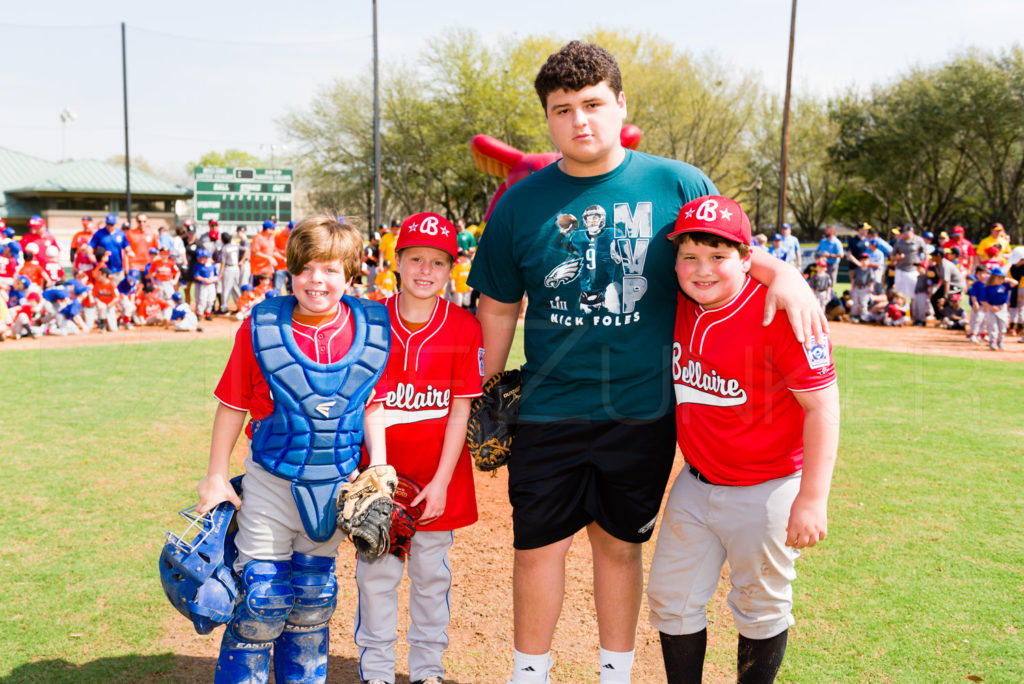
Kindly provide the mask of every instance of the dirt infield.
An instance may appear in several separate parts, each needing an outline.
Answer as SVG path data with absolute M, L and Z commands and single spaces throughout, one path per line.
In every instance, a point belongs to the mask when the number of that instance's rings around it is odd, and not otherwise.
M 450 647 L 446 655 L 447 681 L 459 684 L 505 682 L 511 667 L 512 621 L 511 592 L 512 559 L 511 510 L 508 502 L 505 470 L 494 477 L 476 472 L 480 521 L 457 534 L 451 555 L 452 577 Z M 552 674 L 554 682 L 597 682 L 598 641 L 591 586 L 591 555 L 585 534 L 578 535 L 568 555 L 565 600 L 552 651 L 556 662 Z M 1024 361 L 1024 345 L 1009 337 L 1006 352 L 994 352 L 967 342 L 963 334 L 931 328 L 890 328 L 840 323 L 832 326 L 832 339 L 836 346 L 864 347 L 888 351 L 1020 362 Z M 161 682 L 211 682 L 221 633 L 199 637 L 182 617 L 168 607 L 162 614 L 166 635 L 159 646 L 174 654 L 171 670 Z M 356 601 L 353 548 L 346 542 L 338 558 L 339 605 L 332 622 L 331 683 L 359 682 L 357 651 L 352 639 Z M 90 344 L 130 344 L 209 337 L 228 338 L 238 329 L 238 322 L 221 316 L 204 324 L 202 333 L 178 333 L 152 328 L 63 338 L 51 337 L 3 342 L 0 349 L 48 349 Z M 647 608 L 644 604 L 639 625 L 633 681 L 646 683 L 664 681 L 657 635 L 646 622 Z M 709 611 L 711 621 L 709 653 L 721 654 L 719 662 L 732 662 L 736 636 L 721 587 Z M 398 684 L 409 684 L 404 636 L 409 618 L 404 607 L 399 615 Z M 733 672 L 707 667 L 705 681 L 716 682 L 735 681 Z M 649 567 L 654 544 L 644 546 L 645 575 Z M 239 446 L 232 471 L 240 473 L 243 454 Z M 400 605 L 407 606 L 408 581 L 401 586 Z M 676 474 L 682 461 L 677 459 Z

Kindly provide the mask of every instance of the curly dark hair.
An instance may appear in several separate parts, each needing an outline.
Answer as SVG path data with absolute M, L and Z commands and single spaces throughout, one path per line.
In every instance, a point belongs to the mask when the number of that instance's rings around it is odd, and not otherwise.
M 550 55 L 535 79 L 535 89 L 545 110 L 548 95 L 556 90 L 576 91 L 606 81 L 617 97 L 622 91 L 622 82 L 620 70 L 614 57 L 605 49 L 600 46 L 573 40 L 554 53 Z

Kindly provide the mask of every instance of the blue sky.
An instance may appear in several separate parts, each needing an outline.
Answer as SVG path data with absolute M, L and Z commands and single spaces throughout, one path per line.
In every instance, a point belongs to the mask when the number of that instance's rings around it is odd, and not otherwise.
M 10 7 L 0 20 L 0 48 L 5 56 L 0 71 L 0 145 L 44 158 L 103 158 L 123 152 L 120 21 L 127 24 L 129 64 L 128 78 L 132 157 L 143 156 L 158 168 L 181 173 L 184 165 L 209 150 L 236 147 L 267 156 L 285 142 L 274 120 L 309 103 L 320 85 L 368 70 L 372 53 L 371 0 L 271 2 L 267 0 L 157 3 L 115 0 L 80 2 L 42 0 Z M 414 59 L 437 37 L 453 27 L 472 28 L 487 40 L 509 35 L 550 34 L 567 40 L 595 27 L 652 32 L 698 55 L 711 54 L 737 70 L 760 73 L 765 84 L 781 95 L 784 85 L 791 0 L 720 0 L 716 2 L 592 0 L 584 3 L 559 3 L 543 0 L 398 2 L 379 0 L 380 57 L 385 64 Z M 1024 3 L 1019 0 L 860 0 L 802 0 L 798 5 L 794 94 L 829 95 L 852 86 L 864 88 L 891 80 L 916 65 L 935 64 L 970 46 L 997 52 L 1020 40 Z M 59 113 L 68 106 L 78 118 L 62 127 Z

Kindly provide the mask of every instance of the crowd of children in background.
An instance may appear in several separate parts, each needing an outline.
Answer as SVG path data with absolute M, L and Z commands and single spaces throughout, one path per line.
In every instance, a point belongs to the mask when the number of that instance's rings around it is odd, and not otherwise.
M 930 231 L 918 236 L 910 223 L 892 230 L 892 243 L 888 242 L 870 224 L 862 223 L 844 246 L 830 225 L 814 250 L 809 264 L 802 264 L 799 246 L 786 224 L 782 233 L 774 234 L 770 246 L 766 238 L 757 242 L 771 254 L 800 268 L 830 319 L 893 326 L 911 325 L 925 327 L 932 320 L 938 327 L 963 331 L 970 342 L 987 344 L 991 350 L 1003 350 L 1006 336 L 1017 335 L 1024 344 L 1024 308 L 1019 298 L 1020 282 L 1024 274 L 1024 247 L 1012 248 L 1004 227 L 998 223 L 993 224 L 989 234 L 975 246 L 964 234 L 964 228 L 958 225 L 936 237 Z M 849 265 L 849 288 L 842 292 L 836 287 L 839 267 L 844 259 Z
M 152 229 L 145 214 L 136 215 L 134 227 L 110 213 L 98 228 L 91 216 L 82 217 L 82 229 L 70 239 L 70 254 L 62 256 L 60 246 L 40 216 L 30 218 L 27 233 L 20 236 L 0 218 L 0 340 L 113 331 L 141 326 L 158 326 L 183 332 L 202 331 L 202 322 L 220 314 L 244 321 L 254 305 L 268 297 L 289 292 L 290 278 L 285 265 L 285 248 L 293 223 L 279 225 L 272 217 L 263 222 L 259 232 L 251 238 L 245 226 L 236 227 L 234 233 L 220 230 L 218 220 L 210 220 L 201 231 L 190 218 L 172 232 L 162 226 Z M 362 278 L 351 286 L 354 295 L 381 300 L 397 292 L 400 282 L 394 270 L 397 227 L 393 221 L 390 231 L 385 225 L 365 245 Z M 476 236 L 461 219 L 457 222 L 459 253 L 450 281 L 442 295 L 466 309 L 476 304 L 466 283 L 471 256 L 475 252 Z
M 290 278 L 285 266 L 285 246 L 293 224 L 281 225 L 269 218 L 251 239 L 245 226 L 236 227 L 234 233 L 220 230 L 217 220 L 210 220 L 201 233 L 189 218 L 171 234 L 166 228 L 150 229 L 146 214 L 137 215 L 134 227 L 110 214 L 99 228 L 88 215 L 70 242 L 70 274 L 61 263 L 60 247 L 40 216 L 30 218 L 27 233 L 19 237 L 0 218 L 0 339 L 113 331 L 138 325 L 160 326 L 180 331 L 202 331 L 201 322 L 219 314 L 243 320 L 259 300 L 289 291 Z M 1003 226 L 997 223 L 977 246 L 966 239 L 961 225 L 936 238 L 930 231 L 918 236 L 910 223 L 892 230 L 891 244 L 866 222 L 843 245 L 830 225 L 807 263 L 803 265 L 800 245 L 787 224 L 769 241 L 762 235 L 755 243 L 801 270 L 830 319 L 895 326 L 935 324 L 946 329 L 963 330 L 968 340 L 1002 350 L 1007 336 L 1016 336 L 1024 343 L 1024 308 L 1019 299 L 1020 282 L 1024 274 L 1024 247 L 1012 248 Z M 352 284 L 352 294 L 381 301 L 399 290 L 400 282 L 394 267 L 398 224 L 394 222 L 374 233 L 364 247 L 362 278 Z M 474 310 L 477 297 L 466 284 L 479 230 L 460 219 L 456 223 L 459 254 L 443 296 L 464 309 Z M 844 291 L 836 287 L 840 263 L 848 262 L 850 286 Z

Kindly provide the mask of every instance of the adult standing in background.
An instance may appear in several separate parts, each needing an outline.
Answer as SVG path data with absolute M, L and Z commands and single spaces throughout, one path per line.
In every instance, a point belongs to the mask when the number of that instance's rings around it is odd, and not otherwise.
M 893 261 L 895 269 L 894 290 L 908 296 L 913 294 L 918 279 L 917 265 L 927 258 L 924 240 L 916 235 L 912 224 L 907 223 L 902 226 L 900 237 L 893 246 Z
M 455 223 L 457 234 L 457 242 L 459 250 L 469 253 L 475 251 L 477 245 L 477 241 L 474 235 L 466 229 L 466 221 L 462 218 L 458 218 Z
M 998 251 L 995 257 L 1000 263 L 1001 266 L 1005 268 L 1011 251 L 1010 242 L 1003 225 L 997 222 L 992 224 L 989 237 L 988 235 L 978 243 L 976 258 L 979 264 L 986 259 L 989 258 L 986 253 L 990 247 L 996 247 Z
M 262 275 L 272 279 L 274 274 L 275 264 L 275 248 L 274 232 L 275 225 L 273 221 L 268 219 L 263 222 L 261 231 L 253 238 L 250 250 L 250 261 L 251 277 Z
M 791 225 L 783 222 L 780 232 L 783 237 L 782 242 L 782 246 L 786 251 L 787 256 L 786 261 L 795 266 L 798 270 L 802 270 L 802 258 L 801 249 L 799 241 L 792 233 L 792 229 Z
M 130 268 L 143 272 L 153 259 L 151 249 L 158 249 L 158 238 L 155 232 L 150 228 L 147 214 L 141 213 L 135 217 L 135 226 L 126 230 L 125 234 L 131 248 L 130 263 Z
M 289 236 L 294 225 L 294 221 L 290 221 L 286 226 L 275 226 L 274 238 L 275 252 L 275 264 L 273 284 L 273 288 L 279 295 L 284 294 L 286 285 L 290 285 L 290 275 L 287 269 L 286 247 Z
M 833 286 L 837 281 L 838 273 L 840 262 L 844 255 L 845 251 L 841 242 L 835 235 L 835 226 L 829 224 L 824 231 L 824 237 L 820 240 L 816 250 L 816 254 L 823 255 L 827 258 L 827 270 L 832 279 Z
M 101 245 L 109 256 L 106 266 L 110 272 L 110 278 L 115 284 L 124 278 L 127 261 L 130 250 L 130 246 L 124 231 L 117 226 L 117 216 L 109 213 L 105 218 L 104 226 L 95 233 L 89 243 L 94 252 Z
M 392 220 L 390 228 L 386 230 L 382 225 L 382 234 L 378 246 L 379 258 L 381 262 L 386 261 L 393 266 L 395 262 L 395 247 L 400 227 L 398 220 Z
M 71 240 L 70 247 L 70 258 L 73 265 L 76 261 L 78 250 L 83 246 L 88 246 L 93 234 L 95 233 L 96 227 L 91 216 L 83 216 L 81 220 L 82 224 L 81 230 L 74 234 Z

